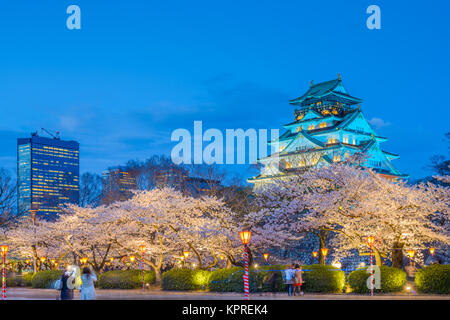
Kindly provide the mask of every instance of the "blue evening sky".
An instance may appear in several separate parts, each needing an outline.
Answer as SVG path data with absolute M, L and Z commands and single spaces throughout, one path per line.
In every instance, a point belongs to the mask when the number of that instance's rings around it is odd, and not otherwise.
M 318 82 L 336 78 L 339 71 L 350 94 L 363 99 L 362 109 L 368 119 L 372 119 L 378 133 L 389 138 L 381 147 L 402 156 L 393 162 L 399 170 L 417 178 L 430 174 L 424 167 L 431 155 L 448 153 L 442 137 L 449 129 L 450 108 L 448 101 L 450 66 L 449 1 L 324 1 L 219 1 L 136 1 L 63 0 L 15 1 L 1 0 L 0 7 L 0 166 L 16 170 L 16 138 L 25 137 L 42 127 L 61 132 L 62 139 L 78 140 L 81 145 L 81 171 L 102 172 L 106 167 L 125 163 L 129 159 L 145 159 L 154 154 L 169 153 L 174 144 L 170 142 L 170 133 L 177 128 L 186 128 L 193 131 L 193 120 L 203 120 L 203 128 L 278 128 L 293 120 L 293 108 L 286 102 L 306 92 L 311 80 Z M 66 9 L 71 3 L 81 7 L 82 30 L 67 30 L 66 25 Z M 366 8 L 372 4 L 380 5 L 382 30 L 369 30 L 366 26 Z

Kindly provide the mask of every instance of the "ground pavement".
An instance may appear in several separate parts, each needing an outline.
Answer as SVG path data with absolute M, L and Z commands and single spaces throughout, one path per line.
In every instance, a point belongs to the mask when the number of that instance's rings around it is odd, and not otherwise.
M 243 300 L 243 294 L 233 293 L 190 292 L 172 291 L 164 291 L 156 289 L 151 289 L 144 292 L 141 290 L 113 290 L 97 289 L 97 300 Z M 294 300 L 298 299 L 305 300 L 398 300 L 450 300 L 450 295 L 391 294 L 376 294 L 373 298 L 368 295 L 346 294 L 307 294 L 300 296 L 290 297 L 283 293 L 272 294 L 266 293 L 256 293 L 250 295 L 250 300 Z M 59 296 L 59 291 L 51 289 L 12 288 L 7 288 L 7 300 L 57 300 Z M 75 291 L 75 300 L 79 300 L 79 292 Z

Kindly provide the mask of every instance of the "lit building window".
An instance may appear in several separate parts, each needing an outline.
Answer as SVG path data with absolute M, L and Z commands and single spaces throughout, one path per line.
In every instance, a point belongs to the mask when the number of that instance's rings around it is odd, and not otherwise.
M 356 145 L 356 141 L 354 137 L 353 138 L 353 142 L 352 140 L 353 145 Z
M 349 144 L 348 143 L 348 137 L 343 137 L 343 143 Z
M 308 126 L 308 130 L 314 130 L 315 129 L 315 125 L 313 124 L 309 125 Z
M 327 126 L 326 122 L 322 122 L 321 124 L 320 122 L 319 128 L 323 128 Z
M 328 144 L 332 144 L 336 143 L 336 138 L 334 137 L 329 137 L 328 140 Z
M 292 163 L 290 162 L 286 162 L 285 168 L 287 169 L 291 169 L 292 167 Z
M 306 162 L 303 158 L 303 160 L 300 160 L 298 164 L 300 168 L 301 167 L 305 167 L 306 166 Z
M 339 162 L 340 160 L 340 155 L 334 155 L 333 158 L 333 162 Z

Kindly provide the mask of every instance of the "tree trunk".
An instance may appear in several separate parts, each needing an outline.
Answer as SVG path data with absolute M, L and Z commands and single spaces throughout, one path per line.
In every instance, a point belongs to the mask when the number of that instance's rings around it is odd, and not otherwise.
M 395 242 L 393 247 L 392 250 L 392 267 L 400 268 L 401 269 L 403 265 L 403 249 L 404 243 L 399 242 Z
M 375 258 L 375 262 L 376 266 L 381 267 L 382 263 L 380 252 L 374 247 L 373 250 L 373 254 Z

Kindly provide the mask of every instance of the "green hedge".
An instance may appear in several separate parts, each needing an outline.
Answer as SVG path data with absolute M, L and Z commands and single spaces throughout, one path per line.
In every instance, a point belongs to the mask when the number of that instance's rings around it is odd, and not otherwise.
M 56 280 L 60 279 L 64 271 L 60 270 L 48 270 L 44 271 L 41 271 L 35 274 L 32 278 L 31 282 L 32 288 L 52 288 L 53 285 Z
M 345 285 L 345 273 L 341 270 L 335 267 L 328 265 L 323 266 L 321 265 L 308 265 L 303 267 L 304 270 L 311 270 L 304 272 L 303 277 L 304 284 L 303 289 L 304 292 L 317 292 L 338 293 L 342 293 L 343 289 Z
M 434 264 L 417 271 L 415 277 L 415 283 L 419 292 L 425 293 L 429 293 L 450 294 L 450 265 L 446 265 Z
M 161 286 L 163 290 L 198 290 L 207 289 L 211 273 L 211 272 L 203 270 L 179 269 L 172 269 L 162 274 L 161 282 Z
M 98 287 L 102 289 L 129 289 L 142 288 L 142 270 L 113 270 L 115 271 L 110 271 L 100 274 L 98 282 Z M 152 271 L 145 271 L 145 275 L 144 279 L 145 283 L 152 284 L 155 282 L 155 273 Z
M 19 275 L 7 277 L 6 282 L 7 287 L 31 287 L 32 285 L 32 279 L 34 275 L 33 273 L 24 273 L 21 275 Z
M 331 266 L 310 265 L 306 265 L 302 268 L 309 271 L 304 271 L 303 276 L 304 284 L 302 290 L 306 292 L 342 292 L 345 284 L 345 275 L 343 271 Z M 267 292 L 271 291 L 271 286 L 268 281 L 271 273 L 275 272 L 277 274 L 278 284 L 277 282 L 278 292 L 284 292 L 288 289 L 284 282 L 282 273 L 286 266 L 282 265 L 274 265 L 272 266 L 265 266 L 249 270 L 249 288 L 250 292 Z M 209 287 L 210 291 L 223 292 L 243 292 L 243 269 L 236 267 L 229 269 L 220 269 L 212 272 L 210 279 Z
M 406 273 L 402 270 L 397 268 L 385 266 L 380 266 L 381 278 L 381 289 L 375 289 L 375 291 L 380 292 L 394 292 L 402 290 L 406 282 Z M 348 282 L 353 292 L 358 293 L 366 293 L 371 291 L 367 286 L 367 280 L 370 276 L 370 273 L 367 273 L 367 268 L 356 270 L 348 274 Z

